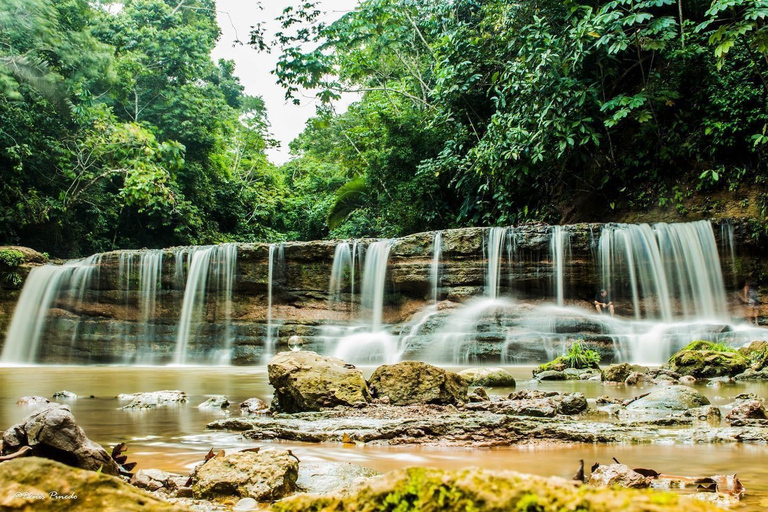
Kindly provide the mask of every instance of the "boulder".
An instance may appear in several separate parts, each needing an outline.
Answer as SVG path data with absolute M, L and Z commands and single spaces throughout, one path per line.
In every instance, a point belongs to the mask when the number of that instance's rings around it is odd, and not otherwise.
M 755 370 L 751 368 L 744 372 L 735 376 L 734 379 L 738 381 L 768 381 L 768 369 L 759 370 Z
M 258 452 L 250 451 L 236 452 L 220 457 L 214 457 L 196 468 L 193 477 L 195 481 L 192 487 L 195 498 L 202 499 L 216 499 L 237 497 L 242 498 L 252 498 L 258 501 L 269 501 L 279 499 L 297 491 L 298 460 L 286 450 L 267 450 Z
M 26 396 L 20 397 L 17 401 L 17 405 L 21 406 L 32 407 L 36 408 L 45 406 L 51 403 L 47 398 L 39 396 Z
M 315 494 L 326 494 L 341 491 L 346 491 L 359 484 L 366 479 L 380 475 L 378 471 L 365 467 L 346 462 L 324 462 L 302 462 L 299 466 L 299 475 L 296 483 L 303 492 Z
M 448 512 L 464 512 L 468 510 L 505 511 L 542 511 L 579 510 L 593 512 L 611 512 L 619 510 L 626 512 L 714 512 L 722 510 L 712 504 L 688 500 L 675 494 L 649 490 L 617 489 L 593 489 L 562 478 L 547 478 L 508 471 L 493 471 L 481 469 L 447 470 L 420 468 L 407 468 L 370 479 L 350 493 L 338 493 L 323 496 L 300 494 L 280 501 L 272 505 L 273 512 L 294 512 L 311 510 L 317 512 L 342 512 L 384 510 L 416 510 Z
M 25 417 L 22 422 L 8 429 L 3 435 L 2 455 L 11 455 L 25 446 L 32 447 L 32 455 L 50 459 L 75 467 L 101 472 L 110 475 L 116 475 L 120 472 L 118 466 L 104 448 L 89 439 L 76 423 L 68 405 L 53 403 Z
M 240 404 L 240 410 L 242 415 L 266 414 L 269 410 L 269 407 L 264 401 L 259 398 L 254 397 L 246 400 Z
M 162 390 L 164 391 L 146 392 L 142 392 L 130 394 L 120 394 L 117 398 L 121 401 L 132 401 L 127 405 L 120 408 L 122 409 L 150 409 L 158 406 L 171 405 L 175 405 L 188 402 L 188 398 L 185 392 L 177 390 Z
M 78 395 L 74 393 L 70 392 L 66 390 L 62 390 L 54 393 L 52 397 L 55 399 L 64 399 L 69 400 L 78 398 Z
M 158 469 L 141 469 L 135 473 L 129 482 L 134 486 L 152 491 L 156 491 L 162 489 L 172 491 L 183 485 L 190 478 L 183 476 L 166 472 Z
M 100 473 L 73 468 L 55 461 L 36 457 L 25 457 L 11 460 L 0 464 L 0 510 L 28 510 L 52 512 L 84 510 L 115 511 L 127 512 L 152 510 L 166 512 L 183 511 L 188 509 L 164 501 L 115 477 Z
M 704 406 L 710 404 L 709 400 L 703 395 L 694 389 L 686 386 L 678 385 L 674 385 L 652 391 L 647 395 L 629 403 L 626 408 L 632 410 L 669 411 L 680 411 Z
M 527 416 L 551 417 L 557 414 L 570 415 L 578 414 L 585 411 L 588 405 L 585 395 L 581 393 L 572 393 L 552 391 L 530 390 L 520 390 L 509 395 L 508 400 L 512 403 L 511 408 L 507 409 L 507 404 L 502 404 L 505 413 Z
M 198 407 L 200 409 L 225 409 L 230 407 L 230 403 L 226 396 L 221 395 L 217 395 L 209 398 L 205 401 L 199 404 Z
M 605 488 L 620 487 L 634 489 L 640 489 L 649 488 L 651 483 L 650 479 L 633 470 L 627 466 L 622 464 L 610 464 L 608 465 L 599 465 L 591 474 L 588 483 L 591 486 Z
M 613 382 L 622 383 L 626 381 L 627 377 L 634 372 L 643 373 L 648 373 L 649 369 L 643 366 L 626 363 L 622 363 L 609 366 L 603 370 L 603 380 L 606 382 Z
M 699 341 L 692 343 L 672 356 L 667 363 L 666 367 L 682 375 L 688 375 L 698 378 L 708 378 L 724 376 L 734 376 L 745 371 L 749 366 L 746 356 L 736 351 L 726 351 L 712 350 L 717 346 L 708 342 Z
M 543 381 L 558 381 L 567 380 L 568 378 L 565 372 L 562 371 L 550 370 L 538 372 L 535 376 L 536 380 Z
M 314 352 L 305 351 L 283 352 L 275 356 L 268 364 L 269 381 L 275 390 L 275 400 L 273 400 L 273 408 L 290 413 L 308 411 L 317 411 L 327 407 L 344 406 L 357 406 L 371 402 L 371 396 L 361 371 L 337 358 L 321 356 Z
M 387 396 L 393 405 L 429 404 L 456 404 L 466 402 L 468 387 L 466 380 L 457 374 L 422 362 L 410 361 L 405 361 L 391 365 L 382 365 L 375 370 L 369 381 L 369 386 L 374 397 L 381 398 Z
M 468 368 L 458 373 L 467 381 L 470 386 L 499 387 L 515 387 L 516 382 L 513 376 L 506 370 L 502 368 L 490 367 L 481 367 L 479 368 Z
M 651 383 L 652 381 L 648 373 L 633 371 L 627 377 L 624 382 L 625 384 L 630 385 L 637 385 L 643 383 Z
M 730 426 L 743 426 L 768 425 L 768 415 L 765 408 L 764 401 L 753 394 L 741 394 L 737 396 L 730 412 L 726 415 L 725 420 Z

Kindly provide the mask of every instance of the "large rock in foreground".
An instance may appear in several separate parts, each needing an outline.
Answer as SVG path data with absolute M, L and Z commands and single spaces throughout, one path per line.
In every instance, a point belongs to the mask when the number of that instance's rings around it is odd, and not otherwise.
M 54 460 L 75 467 L 101 472 L 110 475 L 118 475 L 119 471 L 117 464 L 100 445 L 88 439 L 82 428 L 78 426 L 68 406 L 54 403 L 47 406 L 26 417 L 23 421 L 7 430 L 3 436 L 2 455 L 9 455 L 16 452 L 26 445 L 32 448 L 32 455 Z
M 76 469 L 48 459 L 30 457 L 16 459 L 0 463 L 0 509 L 5 511 L 14 510 L 54 511 L 58 512 L 82 510 L 95 511 L 119 511 L 123 512 L 144 511 L 182 511 L 187 509 L 159 500 L 154 496 L 127 483 L 118 478 L 95 472 Z M 60 498 L 52 497 L 51 493 L 55 493 Z
M 355 406 L 370 402 L 371 396 L 361 371 L 337 358 L 321 356 L 314 352 L 306 351 L 284 352 L 277 355 L 267 364 L 270 384 L 275 388 L 275 398 L 278 404 L 273 403 L 273 408 L 288 412 L 318 411 L 323 408 L 339 406 Z
M 735 351 L 730 352 L 713 350 L 716 346 L 710 342 L 698 341 L 692 343 L 672 356 L 666 366 L 672 370 L 682 375 L 688 375 L 697 378 L 708 378 L 724 376 L 734 376 L 743 372 L 748 368 L 748 361 L 744 355 Z
M 298 477 L 298 460 L 285 450 L 268 450 L 261 452 L 246 451 L 233 453 L 222 457 L 214 457 L 197 468 L 194 475 L 196 481 L 193 486 L 193 491 L 196 498 L 205 499 L 215 499 L 236 497 L 243 498 L 252 498 L 258 501 L 276 500 L 297 491 L 296 481 Z
M 654 411 L 664 412 L 667 411 L 681 411 L 700 407 L 710 405 L 710 401 L 703 395 L 694 389 L 683 385 L 676 385 L 654 390 L 645 396 L 634 401 L 627 405 L 627 409 L 633 410 Z
M 674 494 L 651 491 L 590 489 L 560 478 L 547 478 L 504 471 L 497 472 L 475 469 L 457 471 L 417 468 L 396 471 L 371 479 L 353 493 L 324 496 L 298 495 L 273 504 L 272 510 L 276 512 L 294 512 L 311 510 L 315 512 L 370 512 L 382 510 L 437 512 L 464 512 L 468 510 L 505 511 L 554 511 L 577 510 L 584 512 L 612 512 L 620 510 L 626 512 L 713 512 L 723 510 L 710 504 L 688 500 Z
M 422 362 L 412 361 L 406 361 L 391 365 L 383 365 L 376 369 L 369 380 L 369 385 L 374 397 L 381 398 L 387 397 L 392 405 L 430 404 L 456 404 L 466 402 L 468 385 L 465 379 L 457 374 Z

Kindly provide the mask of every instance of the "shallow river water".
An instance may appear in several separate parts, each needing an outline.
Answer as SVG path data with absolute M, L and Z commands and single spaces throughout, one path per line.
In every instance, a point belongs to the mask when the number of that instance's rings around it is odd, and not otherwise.
M 29 366 L 0 368 L 0 429 L 8 428 L 28 414 L 30 409 L 15 404 L 18 398 L 27 395 L 51 397 L 54 392 L 64 389 L 89 398 L 68 401 L 78 423 L 90 438 L 105 446 L 127 442 L 129 460 L 138 462 L 138 469 L 156 468 L 187 474 L 209 449 L 229 449 L 270 443 L 243 440 L 238 434 L 206 431 L 207 422 L 227 416 L 225 412 L 200 410 L 196 406 L 212 395 L 226 395 L 232 403 L 232 415 L 239 414 L 238 403 L 250 397 L 259 397 L 269 402 L 272 392 L 264 367 L 92 367 Z M 492 469 L 506 469 L 547 476 L 554 475 L 569 478 L 575 473 L 580 458 L 589 466 L 594 462 L 610 463 L 612 456 L 628 466 L 650 468 L 669 474 L 700 476 L 737 473 L 747 489 L 747 495 L 738 510 L 768 510 L 768 446 L 755 444 L 671 444 L 661 441 L 654 444 L 630 445 L 525 446 L 488 449 L 360 446 L 337 444 L 279 443 L 290 448 L 302 460 L 351 462 L 381 471 L 416 465 L 444 468 L 462 468 L 474 466 Z M 539 383 L 530 380 L 531 367 L 509 367 L 518 382 L 518 389 L 533 388 L 583 392 L 589 398 L 605 395 L 627 397 L 650 390 L 578 381 Z M 118 394 L 164 389 L 184 390 L 190 397 L 190 403 L 147 410 L 119 410 Z M 702 386 L 698 388 L 718 407 L 730 403 L 737 394 L 749 391 L 768 398 L 768 384 L 746 383 L 713 388 Z M 490 394 L 507 394 L 509 389 L 489 389 Z M 374 370 L 364 367 L 366 377 Z

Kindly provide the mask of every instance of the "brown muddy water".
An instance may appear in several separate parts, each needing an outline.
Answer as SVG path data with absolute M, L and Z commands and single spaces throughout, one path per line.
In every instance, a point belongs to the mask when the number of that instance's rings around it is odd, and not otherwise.
M 250 397 L 258 397 L 269 402 L 272 392 L 264 367 L 79 367 L 32 366 L 0 368 L 0 430 L 20 421 L 31 409 L 16 405 L 17 398 L 27 395 L 51 397 L 54 392 L 65 389 L 86 398 L 68 401 L 78 423 L 90 438 L 105 446 L 126 442 L 129 447 L 129 460 L 138 462 L 138 469 L 156 468 L 187 474 L 209 449 L 235 449 L 270 443 L 243 440 L 238 434 L 206 431 L 205 426 L 210 421 L 239 413 L 238 403 Z M 471 467 L 512 470 L 546 476 L 572 477 L 580 461 L 610 463 L 612 456 L 628 466 L 651 468 L 668 474 L 691 475 L 738 474 L 747 490 L 746 497 L 736 509 L 740 511 L 768 510 L 768 446 L 760 444 L 673 444 L 660 438 L 658 443 L 635 445 L 526 446 L 488 449 L 360 446 L 335 444 L 278 443 L 289 448 L 303 461 L 346 461 L 383 471 L 412 466 L 429 466 L 450 469 Z M 605 385 L 601 383 L 572 381 L 538 383 L 530 380 L 531 367 L 509 367 L 518 382 L 518 389 L 533 388 L 583 392 L 589 399 L 604 395 L 627 397 L 648 391 L 650 387 L 643 388 Z M 119 410 L 118 394 L 178 388 L 190 396 L 190 403 L 147 410 Z M 697 386 L 717 407 L 729 404 L 738 393 L 749 392 L 768 398 L 768 383 L 740 383 L 717 388 Z M 233 405 L 230 413 L 198 409 L 197 405 L 212 395 L 226 395 Z M 507 394 L 509 389 L 488 389 L 491 394 Z M 363 369 L 367 376 L 373 371 L 372 367 Z

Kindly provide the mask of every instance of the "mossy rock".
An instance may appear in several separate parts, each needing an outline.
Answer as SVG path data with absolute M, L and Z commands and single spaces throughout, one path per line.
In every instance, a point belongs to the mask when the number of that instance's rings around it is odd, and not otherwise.
M 478 368 L 468 368 L 458 373 L 468 382 L 469 386 L 499 387 L 506 387 L 513 388 L 517 385 L 514 377 L 506 370 L 502 368 L 492 367 L 482 367 Z
M 4 511 L 18 510 L 51 511 L 65 511 L 86 510 L 116 512 L 149 511 L 184 511 L 189 509 L 160 500 L 156 497 L 115 477 L 87 470 L 78 469 L 47 459 L 35 457 L 26 457 L 0 463 L 0 509 Z M 53 491 L 60 497 L 67 496 L 68 498 L 54 498 L 50 496 Z
M 705 341 L 695 341 L 672 356 L 665 367 L 670 369 L 682 375 L 688 375 L 698 378 L 708 378 L 726 376 L 734 376 L 743 372 L 749 367 L 748 359 L 742 354 L 736 351 L 720 351 L 721 346 Z
M 611 512 L 619 510 L 627 512 L 713 512 L 721 510 L 713 505 L 681 497 L 675 494 L 652 491 L 594 489 L 560 478 L 546 478 L 507 471 L 491 471 L 476 469 L 453 471 L 419 468 L 411 468 L 391 472 L 368 481 L 351 494 L 321 496 L 299 495 L 274 503 L 271 509 L 276 512 L 370 512 L 395 509 L 399 512 L 478 512 L 482 511 L 557 512 L 572 510 L 584 512 Z
M 562 372 L 570 368 L 577 369 L 594 369 L 599 370 L 599 364 L 595 363 L 591 363 L 575 367 L 566 362 L 562 356 L 542 365 L 533 370 L 534 377 L 543 372 L 550 371 L 555 371 Z
M 742 354 L 747 360 L 752 370 L 759 371 L 768 367 L 768 341 L 753 341 L 748 345 L 738 349 L 738 353 Z

